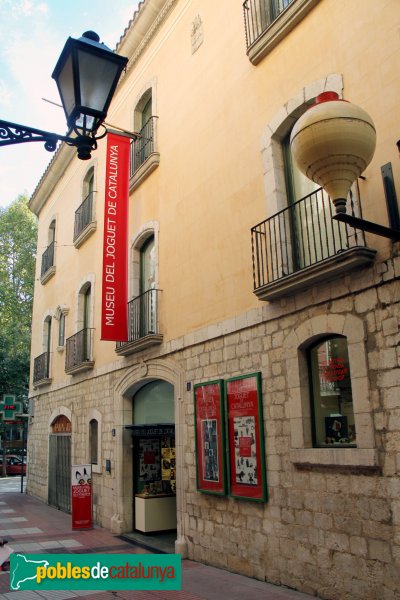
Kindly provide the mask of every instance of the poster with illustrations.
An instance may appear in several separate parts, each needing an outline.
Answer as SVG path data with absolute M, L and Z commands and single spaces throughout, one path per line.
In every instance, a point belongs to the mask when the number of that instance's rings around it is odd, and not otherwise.
M 202 434 L 201 443 L 201 447 L 203 454 L 203 479 L 206 481 L 219 481 L 218 443 L 217 430 L 217 419 L 205 419 L 201 421 L 201 430 Z
M 256 437 L 255 416 L 239 416 L 233 418 L 235 452 L 236 474 L 236 482 L 251 485 L 258 485 L 257 468 Z
M 223 384 L 222 380 L 194 385 L 195 417 L 196 463 L 197 475 L 197 489 L 202 492 L 224 495 L 226 491 L 225 461 L 223 448 L 225 448 L 224 437 L 223 392 Z
M 265 467 L 265 459 L 262 404 L 261 391 L 261 372 L 233 378 L 226 380 L 226 398 L 227 430 L 229 450 L 229 489 L 231 497 L 244 498 L 262 502 L 267 500 L 267 493 Z
M 158 438 L 141 438 L 139 445 L 139 480 L 146 483 L 161 480 L 160 444 Z

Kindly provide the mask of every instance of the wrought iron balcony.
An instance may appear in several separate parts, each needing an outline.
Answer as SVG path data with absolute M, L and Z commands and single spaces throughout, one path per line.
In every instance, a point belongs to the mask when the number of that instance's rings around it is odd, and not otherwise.
M 84 328 L 66 340 L 66 349 L 65 372 L 71 374 L 93 368 L 94 362 L 92 357 L 93 337 L 93 329 L 88 328 Z
M 39 382 L 45 383 L 49 383 L 49 376 L 50 356 L 50 352 L 45 352 L 40 355 L 34 359 L 33 380 L 33 384 L 36 386 Z
M 251 46 L 277 18 L 294 0 L 246 0 L 243 4 L 247 49 Z
M 163 338 L 158 329 L 158 310 L 159 294 L 160 290 L 155 289 L 151 289 L 131 300 L 128 304 L 128 342 L 117 342 L 116 351 L 117 355 L 127 355 L 151 346 L 162 343 Z
M 41 269 L 41 278 L 42 280 L 51 269 L 54 265 L 54 251 L 55 243 L 53 240 L 49 245 L 44 252 L 42 256 Z
M 159 117 L 151 116 L 140 131 L 140 137 L 132 142 L 131 146 L 130 167 L 130 177 L 132 177 L 141 166 L 155 151 L 155 135 L 156 119 Z
M 296 290 L 304 289 L 322 281 L 332 279 L 345 272 L 358 267 L 371 264 L 377 251 L 367 248 L 364 232 L 345 224 L 332 220 L 333 206 L 327 194 L 321 188 L 251 228 L 252 244 L 254 293 L 262 300 L 271 300 L 292 294 Z M 347 213 L 362 217 L 358 185 L 356 185 L 348 200 Z
M 93 202 L 94 192 L 90 192 L 79 207 L 75 212 L 74 233 L 74 243 L 85 229 L 93 220 Z

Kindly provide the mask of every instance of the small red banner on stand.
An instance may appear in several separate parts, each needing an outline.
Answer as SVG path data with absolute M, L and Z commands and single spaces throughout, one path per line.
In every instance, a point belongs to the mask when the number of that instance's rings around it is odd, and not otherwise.
M 104 225 L 103 252 L 102 301 L 101 339 L 109 341 L 127 341 L 127 260 L 128 224 L 129 172 L 130 138 L 108 132 L 107 137 L 107 148 Z
M 72 529 L 92 529 L 92 496 L 91 473 L 91 464 L 87 465 L 73 465 L 72 468 L 71 478 L 72 488 L 72 500 L 71 504 L 72 512 Z

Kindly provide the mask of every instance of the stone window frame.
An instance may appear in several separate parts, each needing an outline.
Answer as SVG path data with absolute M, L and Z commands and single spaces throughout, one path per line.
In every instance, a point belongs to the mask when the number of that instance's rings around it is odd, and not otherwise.
M 64 351 L 66 338 L 67 338 L 66 331 L 66 317 L 69 312 L 69 308 L 65 305 L 58 305 L 54 313 L 54 317 L 59 323 L 59 328 L 57 334 L 57 348 L 56 346 L 57 351 L 62 352 Z M 61 346 L 59 343 L 60 339 L 60 329 L 62 316 L 64 319 L 64 342 Z
M 291 436 L 290 459 L 293 464 L 299 467 L 337 466 L 347 468 L 356 467 L 379 470 L 378 455 L 376 448 L 368 372 L 365 325 L 362 319 L 350 314 L 346 315 L 331 313 L 313 317 L 291 331 L 284 341 L 283 348 L 286 366 L 290 425 Z M 324 448 L 312 447 L 311 409 L 307 349 L 318 340 L 331 335 L 343 336 L 347 339 L 357 440 L 357 448 L 342 447 Z
M 92 472 L 95 473 L 101 474 L 102 470 L 102 415 L 100 411 L 94 408 L 89 410 L 87 417 L 87 437 L 86 435 L 87 445 L 86 451 L 88 458 L 88 462 L 91 463 L 90 432 L 90 424 L 93 420 L 97 421 L 97 464 L 92 463 Z

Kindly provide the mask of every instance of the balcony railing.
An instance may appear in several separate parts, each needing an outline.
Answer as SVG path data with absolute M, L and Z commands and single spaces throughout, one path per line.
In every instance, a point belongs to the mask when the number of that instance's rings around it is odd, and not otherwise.
M 49 245 L 44 252 L 42 256 L 41 269 L 41 277 L 43 277 L 49 269 L 53 266 L 54 266 L 54 247 L 55 245 L 54 240 L 53 242 L 49 244 Z
M 92 355 L 93 333 L 93 329 L 84 328 L 66 340 L 66 348 L 65 371 L 70 372 L 92 368 L 93 364 Z
M 294 0 L 246 0 L 243 4 L 247 48 L 249 48 L 277 18 Z
M 131 145 L 130 170 L 130 176 L 131 178 L 134 174 L 155 150 L 155 135 L 156 119 L 159 117 L 151 116 L 139 132 L 141 137 L 134 141 Z
M 33 382 L 35 385 L 37 382 L 49 379 L 50 352 L 45 352 L 40 355 L 34 359 Z
M 91 222 L 93 218 L 92 214 L 93 210 L 93 198 L 94 192 L 90 192 L 79 207 L 75 212 L 74 233 L 74 242 L 82 232 Z
M 321 188 L 312 193 L 251 228 L 252 244 L 254 292 L 263 299 L 271 299 L 262 290 L 274 289 L 274 285 L 295 274 L 308 272 L 319 265 L 326 271 L 326 265 L 329 260 L 335 262 L 336 273 L 345 263 L 350 255 L 353 268 L 357 260 L 369 262 L 374 258 L 375 251 L 367 249 L 364 232 L 332 219 L 334 208 L 327 194 Z M 362 217 L 358 185 L 355 185 L 347 201 L 347 212 L 355 216 Z M 319 272 L 319 280 L 323 279 L 323 274 Z M 303 282 L 307 279 L 303 274 Z M 356 249 L 363 249 L 359 253 Z
M 161 343 L 162 339 L 158 329 L 158 317 L 157 319 L 159 295 L 160 290 L 156 289 L 151 289 L 132 300 L 128 303 L 128 338 L 127 342 L 117 342 L 116 352 L 124 354 L 124 349 L 133 346 L 135 349 L 137 345 L 141 348 L 139 341 L 146 338 L 145 346 Z

